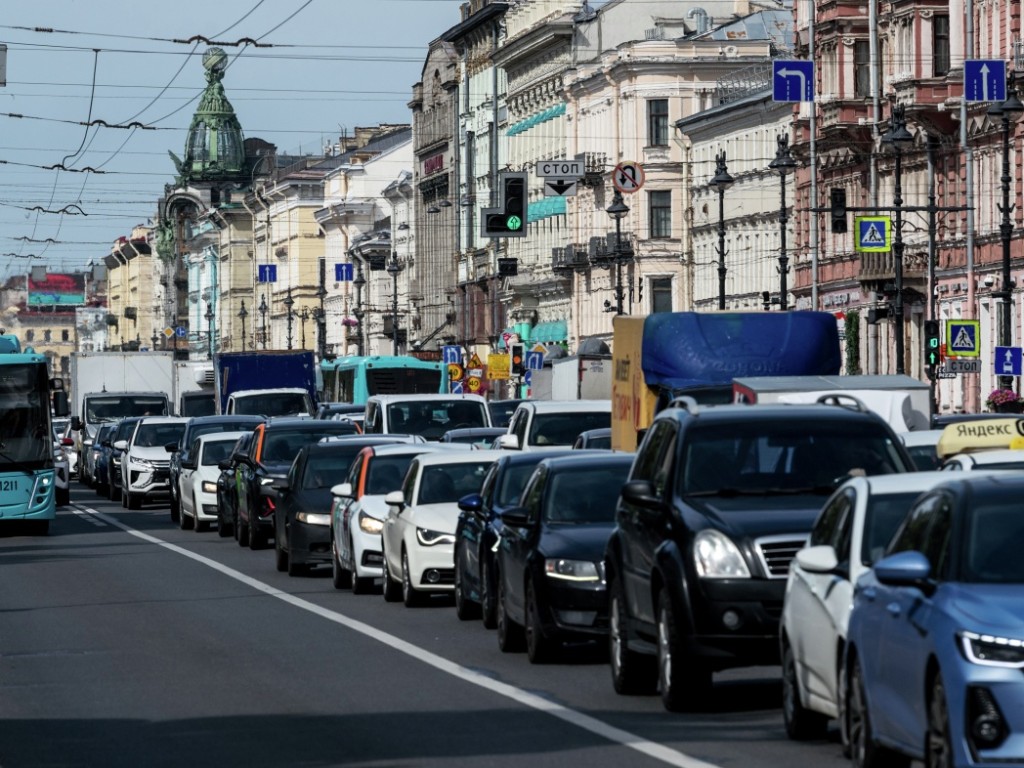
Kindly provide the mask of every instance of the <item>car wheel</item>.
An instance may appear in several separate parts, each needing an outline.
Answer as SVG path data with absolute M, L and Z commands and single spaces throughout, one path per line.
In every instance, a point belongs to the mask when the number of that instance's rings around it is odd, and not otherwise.
M 470 620 L 479 618 L 481 614 L 480 604 L 473 601 L 465 594 L 464 585 L 464 557 L 457 556 L 455 564 L 454 583 L 454 599 L 457 617 L 461 620 Z
M 183 510 L 179 509 L 178 520 L 179 528 L 182 530 L 190 530 L 193 526 L 193 517 L 185 514 Z
M 423 604 L 424 600 L 424 596 L 413 586 L 407 551 L 403 550 L 402 557 L 402 580 L 401 584 L 403 604 L 407 607 L 416 607 Z
M 289 557 L 288 552 L 284 549 L 283 542 L 280 537 L 275 537 L 275 564 L 277 572 L 286 572 L 289 568 Z
M 695 667 L 696 658 L 687 655 L 679 636 L 679 630 L 670 597 L 666 589 L 659 594 L 657 627 L 658 645 L 658 689 L 666 709 L 674 712 L 695 710 L 706 701 L 711 691 L 711 673 L 709 669 Z
M 499 649 L 503 652 L 519 652 L 524 650 L 525 640 L 523 628 L 510 619 L 506 610 L 505 588 L 499 572 L 496 579 L 498 584 L 496 605 L 497 632 Z
M 398 602 L 402 597 L 402 584 L 391 577 L 386 555 L 383 570 L 383 596 L 385 601 L 390 602 Z
M 950 732 L 949 715 L 943 680 L 941 674 L 937 674 L 931 689 L 928 707 L 928 728 L 926 741 L 925 764 L 926 768 L 950 768 L 954 763 L 953 747 Z
M 236 539 L 240 547 L 247 547 L 249 544 L 249 528 L 248 524 L 243 522 L 240 517 L 237 518 L 235 527 Z
M 855 658 L 850 672 L 847 710 L 852 762 L 858 768 L 901 768 L 910 764 L 910 760 L 875 743 L 873 735 L 862 673 L 859 660 Z
M 218 511 L 217 532 L 219 537 L 224 538 L 232 535 L 233 531 L 233 527 Z
M 782 665 L 783 718 L 787 734 L 790 739 L 800 741 L 824 738 L 827 729 L 828 719 L 824 715 L 805 708 L 801 701 L 794 654 L 791 646 L 787 641 L 784 646 Z
M 530 662 L 536 664 L 548 663 L 554 659 L 559 649 L 559 643 L 555 640 L 546 636 L 543 630 L 537 596 L 532 580 L 529 580 L 526 585 L 525 628 L 525 637 L 527 653 Z
M 484 627 L 488 629 L 496 629 L 497 623 L 496 588 L 494 578 L 494 570 L 487 559 L 482 559 L 480 589 L 481 597 L 481 616 Z
M 126 505 L 129 510 L 139 510 L 142 506 L 142 498 L 129 492 L 126 495 Z
M 334 533 L 332 529 L 331 537 L 332 543 L 332 576 L 333 586 L 337 589 L 346 589 L 351 587 L 352 573 L 342 567 L 339 560 L 335 543 Z
M 630 650 L 628 643 L 628 618 L 623 590 L 618 581 L 612 581 L 610 585 L 609 631 L 610 663 L 613 685 L 616 692 L 623 695 L 650 694 L 655 692 L 657 681 L 655 658 Z
M 180 505 L 175 495 L 172 493 L 170 500 L 170 506 L 169 510 L 170 518 L 173 523 L 179 523 L 181 515 Z

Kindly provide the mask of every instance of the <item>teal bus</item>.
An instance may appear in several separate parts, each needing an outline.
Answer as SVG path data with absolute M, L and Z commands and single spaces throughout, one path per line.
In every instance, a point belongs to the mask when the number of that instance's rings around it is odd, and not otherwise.
M 56 518 L 54 443 L 51 422 L 51 390 L 54 394 L 52 406 L 56 416 L 66 416 L 68 412 L 67 395 L 60 389 L 62 381 L 50 378 L 47 357 L 29 348 L 23 350 L 17 337 L 0 331 L 0 524 L 21 523 L 28 525 L 33 533 L 48 534 L 50 521 Z
M 323 385 L 320 398 L 321 402 L 341 402 L 364 405 L 371 395 L 439 394 L 448 393 L 447 367 L 441 361 L 426 361 L 410 356 L 346 356 L 320 362 Z

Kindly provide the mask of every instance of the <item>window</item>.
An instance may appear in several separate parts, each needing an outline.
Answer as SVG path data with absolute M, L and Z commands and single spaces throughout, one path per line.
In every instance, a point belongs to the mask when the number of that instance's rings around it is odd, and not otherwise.
M 44 342 L 50 342 L 52 339 L 52 331 L 48 329 L 44 331 Z
M 648 146 L 668 146 L 668 99 L 652 99 L 647 101 L 648 119 Z
M 25 331 L 25 341 L 33 341 L 35 336 L 34 329 L 29 329 Z
M 936 15 L 933 19 L 933 76 L 938 77 L 948 75 L 950 68 L 950 38 L 949 17 L 945 15 Z
M 61 331 L 62 341 L 69 341 L 70 337 L 69 332 L 66 328 Z
M 671 238 L 671 191 L 651 191 L 649 195 L 649 229 L 651 238 Z
M 651 312 L 653 313 L 673 311 L 672 296 L 672 278 L 668 277 L 650 279 L 651 303 Z
M 857 98 L 867 98 L 870 94 L 870 57 L 869 42 L 866 40 L 857 40 L 854 46 L 854 96 Z

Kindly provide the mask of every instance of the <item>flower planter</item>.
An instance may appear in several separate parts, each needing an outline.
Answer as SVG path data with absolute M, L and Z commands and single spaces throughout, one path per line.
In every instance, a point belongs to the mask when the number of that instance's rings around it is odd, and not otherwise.
M 1015 402 L 1010 402 L 998 404 L 993 407 L 994 412 L 999 413 L 1004 413 L 1019 414 L 1024 412 L 1024 402 L 1019 401 Z

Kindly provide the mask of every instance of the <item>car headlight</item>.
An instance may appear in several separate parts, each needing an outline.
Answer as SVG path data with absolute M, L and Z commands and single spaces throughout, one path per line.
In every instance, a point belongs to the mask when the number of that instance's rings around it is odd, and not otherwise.
M 571 581 L 584 582 L 597 582 L 602 580 L 603 563 L 599 564 L 589 561 L 562 559 L 545 559 L 545 573 L 549 577 Z
M 269 477 L 265 477 L 260 479 L 260 486 L 267 486 L 272 485 L 276 478 Z
M 362 511 L 359 513 L 358 522 L 359 526 L 362 531 L 369 534 L 381 534 L 383 527 L 383 521 L 377 519 Z
M 1024 642 L 1020 639 L 999 637 L 990 635 L 982 635 L 964 630 L 960 635 L 961 646 L 965 656 L 969 661 L 978 665 L 1013 668 L 1024 668 Z
M 202 492 L 212 494 L 217 492 L 217 483 L 210 481 L 203 481 L 201 487 Z
M 298 512 L 296 516 L 297 521 L 312 525 L 325 526 L 329 526 L 331 522 L 331 518 L 329 514 L 320 513 Z
M 111 460 L 114 465 L 116 466 L 120 466 L 122 462 L 120 458 L 118 457 L 113 457 Z
M 705 578 L 750 578 L 750 572 L 740 550 L 730 538 L 718 530 L 707 529 L 698 533 L 694 539 L 693 554 L 698 575 Z
M 136 458 L 129 458 L 130 463 L 136 466 L 149 469 L 152 469 L 154 466 L 153 462 L 144 459 Z
M 416 536 L 419 543 L 424 546 L 433 546 L 441 544 L 454 544 L 455 540 L 454 535 L 417 527 L 416 530 Z

